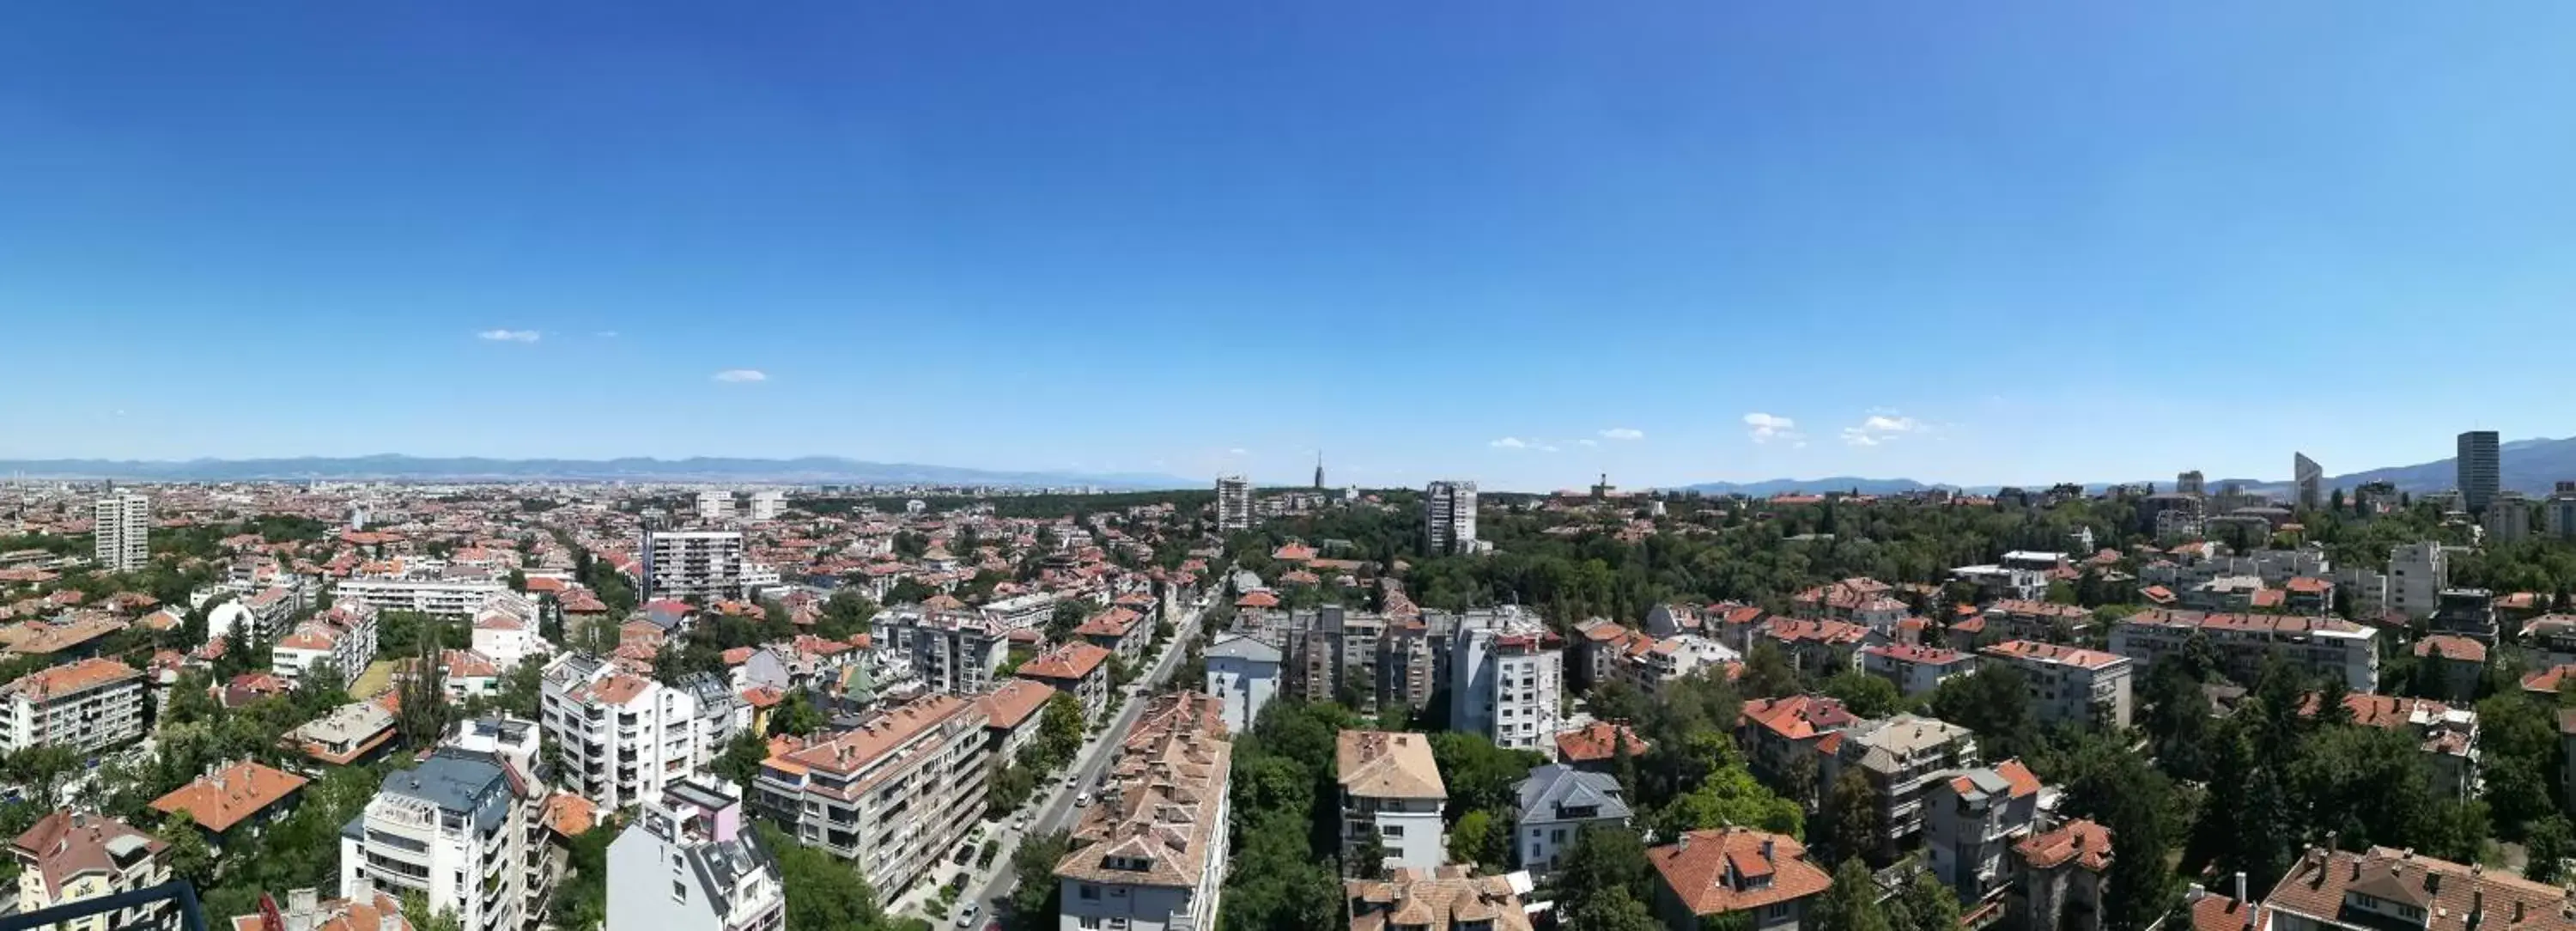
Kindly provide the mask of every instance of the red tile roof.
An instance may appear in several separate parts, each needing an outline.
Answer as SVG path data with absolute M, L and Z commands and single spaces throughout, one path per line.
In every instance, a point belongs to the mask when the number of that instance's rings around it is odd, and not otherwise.
M 242 821 L 286 799 L 309 782 L 305 777 L 270 768 L 252 761 L 243 761 L 197 779 L 153 801 L 149 807 L 164 813 L 186 812 L 195 823 L 207 830 L 219 833 L 229 830 Z
M 1693 914 L 1703 916 L 1753 909 L 1817 895 L 1831 886 L 1831 876 L 1805 859 L 1804 845 L 1786 836 L 1737 827 L 1726 828 L 1687 832 L 1674 844 L 1649 849 L 1646 855 L 1667 888 Z
M 2032 869 L 2050 869 L 2072 861 L 2088 871 L 2101 872 L 2109 867 L 2113 852 L 2109 829 L 2089 820 L 2077 819 L 2065 823 L 2052 830 L 2036 834 L 2017 843 L 2013 849 Z
M 1651 745 L 1627 725 L 1597 721 L 1583 728 L 1558 734 L 1554 737 L 1562 758 L 1574 762 L 1594 762 L 1610 760 L 1616 756 L 1617 744 L 1613 741 L 1624 739 L 1631 756 L 1643 756 Z

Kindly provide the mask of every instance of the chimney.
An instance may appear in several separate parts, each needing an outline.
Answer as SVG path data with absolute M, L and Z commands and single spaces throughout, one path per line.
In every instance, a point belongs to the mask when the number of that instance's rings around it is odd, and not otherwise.
M 2239 903 L 2248 901 L 2246 883 L 2247 885 L 2246 874 L 2242 871 L 2236 871 L 2233 875 L 2233 897 Z

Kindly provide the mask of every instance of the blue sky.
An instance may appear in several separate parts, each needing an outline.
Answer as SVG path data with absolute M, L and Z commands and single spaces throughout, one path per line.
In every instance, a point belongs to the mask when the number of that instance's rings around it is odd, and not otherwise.
M 927 4 L 377 4 L 11 5 L 0 9 L 0 334 L 16 389 L 0 405 L 0 456 L 223 457 L 391 452 L 567 457 L 824 454 L 968 466 L 1303 477 L 1321 448 L 1338 481 L 1399 485 L 1452 475 L 1518 488 L 1856 474 L 1970 482 L 2134 479 L 2176 472 L 2285 477 L 2294 448 L 2338 472 L 2445 457 L 2458 429 L 2567 436 L 2576 371 L 2548 349 L 2576 314 L 2576 5 L 1970 3 L 968 3 Z

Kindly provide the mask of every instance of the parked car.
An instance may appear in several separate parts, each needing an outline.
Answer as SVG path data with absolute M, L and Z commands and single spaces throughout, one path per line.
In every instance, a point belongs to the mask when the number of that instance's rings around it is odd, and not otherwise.
M 969 902 L 962 907 L 955 921 L 956 926 L 960 928 L 969 928 L 973 927 L 981 910 L 980 903 Z

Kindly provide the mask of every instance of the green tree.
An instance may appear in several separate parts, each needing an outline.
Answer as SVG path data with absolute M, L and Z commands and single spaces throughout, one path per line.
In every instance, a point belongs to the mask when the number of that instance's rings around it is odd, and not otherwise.
M 1836 858 L 1864 858 L 1875 861 L 1882 858 L 1884 824 L 1878 805 L 1878 794 L 1860 768 L 1854 767 L 1844 771 L 1833 783 L 1826 808 L 1830 815 L 1829 842 Z
M 1803 692 L 1802 682 L 1784 649 L 1768 638 L 1762 638 L 1753 644 L 1738 681 L 1738 687 L 1743 694 L 1758 698 L 1774 698 Z
M 886 929 L 891 927 L 866 879 L 848 863 L 815 849 L 804 846 L 763 820 L 754 828 L 779 862 L 782 898 L 787 902 L 786 928 L 790 931 L 845 931 L 849 929 Z
M 1931 694 L 1930 706 L 1934 717 L 1969 728 L 1977 735 L 1980 752 L 1992 760 L 2036 756 L 2045 746 L 2030 701 L 2025 677 L 2010 666 L 1986 665 L 1971 673 L 1945 679 Z
M 1559 855 L 1556 874 L 1552 882 L 1555 899 L 1568 915 L 1587 914 L 1598 898 L 1616 889 L 1633 901 L 1650 901 L 1656 877 L 1639 835 L 1628 828 L 1594 824 L 1581 827 L 1574 839 Z
M 1810 914 L 1814 931 L 1893 931 L 1889 918 L 1876 899 L 1876 884 L 1868 867 L 1858 858 L 1846 858 L 1835 872 L 1832 885 L 1815 901 Z
M 768 736 L 790 735 L 802 737 L 810 735 L 823 728 L 826 722 L 822 713 L 805 690 L 799 689 L 788 692 L 786 696 L 772 711 L 768 720 Z
M 2525 877 L 2535 882 L 2555 885 L 2566 877 L 2566 859 L 2576 855 L 2576 830 L 2563 815 L 2551 815 L 2532 825 L 2526 836 L 2527 863 L 2524 869 Z
M 759 735 L 746 731 L 735 736 L 712 766 L 717 774 L 743 789 L 746 798 L 750 797 L 751 787 L 768 755 L 768 743 Z
M 1867 718 L 1882 718 L 1898 712 L 1903 702 L 1902 695 L 1893 683 L 1883 677 L 1855 670 L 1847 670 L 1827 680 L 1822 687 L 1823 692 L 1843 702 L 1847 709 L 1856 715 Z
M 1053 874 L 1056 866 L 1071 849 L 1068 835 L 1062 830 L 1025 837 L 1013 854 L 1011 867 L 1018 880 L 1007 897 L 1008 906 L 1004 919 L 1006 928 L 1016 931 L 1041 931 L 1055 928 L 1060 918 L 1060 885 Z
M 1033 743 L 1039 750 L 1039 758 L 1044 764 L 1043 769 L 1051 770 L 1073 759 L 1085 737 L 1087 726 L 1079 700 L 1070 694 L 1060 693 L 1050 698 L 1042 710 L 1038 733 Z
M 1935 874 L 1927 870 L 1915 873 L 1898 894 L 1889 907 L 1890 922 L 1895 931 L 1957 931 L 1962 913 L 1961 906 L 1951 888 L 1941 882 Z
M 1447 839 L 1447 849 L 1450 862 L 1476 864 L 1489 871 L 1505 869 L 1509 866 L 1512 835 L 1511 822 L 1488 811 L 1480 809 L 1466 812 L 1450 830 Z
M 1612 887 L 1588 899 L 1580 909 L 1567 909 L 1564 927 L 1585 929 L 1589 931 L 1660 931 L 1664 926 L 1656 920 L 1646 904 L 1622 887 Z

